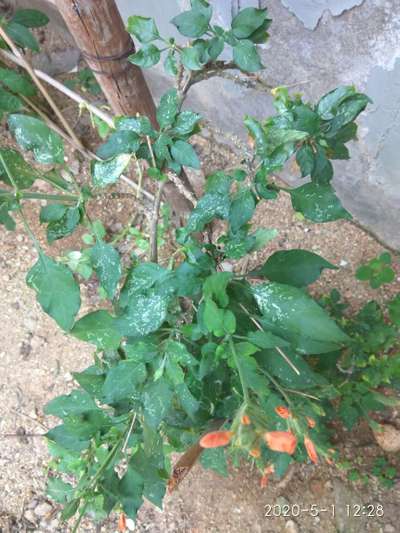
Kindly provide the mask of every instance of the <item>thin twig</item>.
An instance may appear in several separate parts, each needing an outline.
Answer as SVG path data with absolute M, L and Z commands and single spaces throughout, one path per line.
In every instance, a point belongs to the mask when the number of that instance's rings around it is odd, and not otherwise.
M 48 430 L 49 428 L 44 424 L 38 420 L 25 413 L 18 411 L 14 409 L 11 409 L 12 412 L 20 416 L 26 417 L 28 419 L 40 425 L 43 429 Z
M 161 203 L 162 192 L 165 185 L 165 181 L 160 181 L 154 204 L 152 218 L 150 228 L 150 261 L 156 263 L 158 262 L 158 225 L 159 211 Z
M 135 412 L 131 422 L 124 444 L 121 450 L 122 453 L 125 453 L 128 443 L 130 437 L 135 423 L 137 414 Z
M 87 108 L 92 113 L 97 116 L 111 127 L 114 127 L 114 122 L 112 116 L 90 103 L 90 102 L 74 91 L 70 89 L 60 82 L 42 71 L 31 68 L 36 77 L 44 81 L 69 97 L 83 107 Z M 0 55 L 26 69 L 23 58 L 19 56 L 4 50 L 0 50 Z
M 28 98 L 22 97 L 26 104 L 32 108 L 46 123 L 49 127 L 55 131 L 67 142 L 75 147 L 86 159 L 90 160 L 95 159 L 100 161 L 103 160 L 96 155 L 96 154 L 85 148 L 80 146 L 76 145 L 73 139 L 71 138 L 60 128 Z M 131 179 L 125 176 L 126 175 L 121 175 L 119 178 L 137 191 L 141 191 L 149 200 L 154 201 L 154 197 L 149 191 L 143 190 L 140 184 L 138 184 Z
M 36 85 L 52 109 L 71 138 L 78 145 L 83 146 L 81 142 L 78 138 L 49 93 L 37 76 L 34 70 L 27 59 L 22 55 L 13 41 L 1 26 L 0 28 L 0 35 L 13 52 L 14 56 L 19 57 L 22 62 L 22 65 L 29 74 Z
M 285 361 L 292 369 L 297 375 L 300 375 L 300 371 L 297 368 L 280 347 L 276 346 L 275 347 L 276 351 L 280 354 Z M 264 331 L 264 330 L 260 323 L 252 317 L 248 310 L 240 303 L 239 305 L 245 312 L 247 314 L 249 318 L 256 326 L 260 331 Z

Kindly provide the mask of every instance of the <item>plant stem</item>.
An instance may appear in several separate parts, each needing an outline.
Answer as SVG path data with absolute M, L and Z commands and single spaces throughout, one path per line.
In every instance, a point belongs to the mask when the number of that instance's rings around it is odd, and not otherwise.
M 18 191 L 18 198 L 25 200 L 47 200 L 60 201 L 75 202 L 79 200 L 79 196 L 73 195 L 63 194 L 63 195 L 32 192 L 22 192 Z M 11 199 L 15 198 L 15 195 L 9 192 L 0 191 L 0 198 L 7 198 Z
M 156 263 L 158 262 L 158 225 L 159 211 L 161 203 L 162 192 L 165 185 L 165 181 L 160 181 L 159 186 L 153 208 L 153 213 L 151 222 L 150 233 L 150 261 Z
M 239 359 L 232 337 L 229 337 L 229 344 L 234 360 L 235 364 L 237 368 L 242 388 L 243 392 L 244 399 L 246 404 L 250 404 L 250 399 L 248 390 L 243 374 Z

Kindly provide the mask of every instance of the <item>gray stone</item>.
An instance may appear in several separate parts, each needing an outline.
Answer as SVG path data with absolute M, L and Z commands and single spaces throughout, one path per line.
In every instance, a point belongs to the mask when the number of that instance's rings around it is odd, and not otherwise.
M 34 510 L 35 515 L 42 518 L 42 517 L 46 517 L 52 510 L 52 506 L 46 502 L 43 502 L 37 506 Z
M 306 28 L 313 29 L 316 27 L 325 10 L 329 10 L 335 17 L 341 14 L 345 11 L 351 9 L 356 6 L 360 6 L 365 0 L 281 0 L 284 6 L 294 13 L 304 24 Z
M 351 510 L 354 505 L 362 505 L 363 503 L 362 498 L 353 490 L 339 479 L 335 479 L 333 484 L 335 511 L 335 522 L 338 533 L 362 533 L 366 530 L 367 522 L 364 517 L 353 516 Z M 350 512 L 347 512 L 348 506 L 350 506 Z

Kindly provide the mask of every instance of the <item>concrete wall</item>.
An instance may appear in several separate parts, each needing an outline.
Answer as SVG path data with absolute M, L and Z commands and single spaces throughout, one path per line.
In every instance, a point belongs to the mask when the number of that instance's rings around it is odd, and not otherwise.
M 264 78 L 274 85 L 295 85 L 294 90 L 302 92 L 312 101 L 339 84 L 354 84 L 372 97 L 374 103 L 360 121 L 359 141 L 351 146 L 352 160 L 336 163 L 335 184 L 345 207 L 363 224 L 392 246 L 400 248 L 400 0 L 394 0 L 238 0 L 213 0 L 218 23 L 228 24 L 237 7 L 249 5 L 267 7 L 273 19 L 271 38 L 262 52 L 263 62 L 267 66 Z M 267 95 L 244 89 L 227 80 L 215 79 L 199 85 L 191 95 L 189 105 L 195 106 L 219 126 L 235 133 L 244 133 L 241 120 L 246 113 L 261 118 L 272 112 L 271 98 Z M 164 32 L 171 34 L 173 30 L 167 21 L 185 4 L 185 0 L 135 0 L 135 11 L 139 14 L 153 14 Z M 156 95 L 169 83 L 161 74 L 148 73 L 148 78 Z M 117 0 L 124 18 L 133 13 L 131 0 Z
M 271 38 L 262 51 L 263 61 L 267 68 L 263 76 L 271 85 L 294 85 L 294 90 L 303 92 L 308 99 L 313 100 L 340 84 L 354 84 L 372 97 L 374 103 L 360 120 L 359 141 L 351 146 L 352 160 L 335 163 L 335 184 L 344 205 L 360 222 L 393 247 L 400 248 L 400 0 L 212 0 L 215 12 L 215 22 L 226 26 L 237 10 L 250 5 L 268 7 L 273 23 L 270 30 Z M 237 86 L 229 80 L 215 79 L 198 84 L 190 95 L 188 106 L 195 107 L 218 126 L 234 133 L 244 135 L 243 116 L 249 114 L 262 118 L 273 112 L 270 96 Z M 187 4 L 189 0 L 116 0 L 124 18 L 132 14 L 153 15 L 165 35 L 174 35 L 174 27 L 167 22 Z M 160 70 L 146 74 L 156 98 L 171 82 Z M 28 0 L 15 0 L 22 3 Z

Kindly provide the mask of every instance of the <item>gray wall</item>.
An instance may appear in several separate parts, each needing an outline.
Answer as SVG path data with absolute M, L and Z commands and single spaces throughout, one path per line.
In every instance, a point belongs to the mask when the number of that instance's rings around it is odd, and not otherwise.
M 311 101 L 340 84 L 354 84 L 372 97 L 374 103 L 360 120 L 359 141 L 351 146 L 352 160 L 336 164 L 335 184 L 344 205 L 360 222 L 392 246 L 400 248 L 400 0 L 250 0 L 213 0 L 218 21 L 227 24 L 238 5 L 267 6 L 273 19 L 270 40 L 262 51 L 266 72 L 262 75 L 273 85 L 295 85 L 294 90 L 303 92 Z M 198 108 L 219 126 L 235 133 L 243 134 L 242 119 L 245 114 L 251 114 L 261 118 L 272 112 L 271 99 L 268 95 L 244 89 L 227 80 L 216 79 L 199 85 L 192 93 L 189 104 Z M 132 3 L 138 14 L 154 15 L 163 31 L 173 31 L 167 21 L 185 4 L 185 0 L 168 0 L 161 2 L 157 0 L 118 0 L 123 17 L 132 14 Z M 156 75 L 148 73 L 148 77 L 154 93 L 158 95 L 168 82 L 161 73 Z

